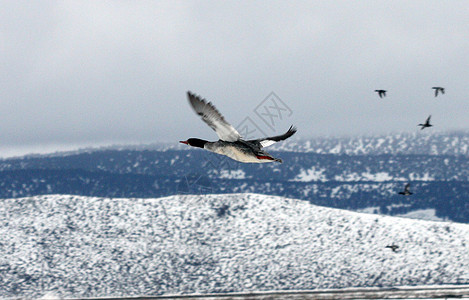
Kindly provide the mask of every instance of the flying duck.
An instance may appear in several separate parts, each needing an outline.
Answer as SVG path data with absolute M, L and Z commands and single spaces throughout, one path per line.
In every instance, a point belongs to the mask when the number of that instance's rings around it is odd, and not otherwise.
M 434 126 L 430 124 L 431 115 L 425 120 L 427 121 L 423 124 L 418 124 L 418 126 L 421 126 L 421 130 L 422 130 L 427 127 L 431 127 Z
M 274 157 L 262 149 L 280 141 L 287 139 L 297 132 L 296 128 L 291 126 L 285 134 L 253 140 L 243 140 L 241 135 L 232 125 L 228 123 L 212 103 L 205 100 L 194 94 L 189 91 L 187 94 L 189 102 L 196 113 L 201 117 L 203 121 L 217 133 L 219 140 L 214 142 L 207 141 L 202 139 L 194 138 L 189 138 L 188 140 L 179 142 L 190 146 L 204 149 L 218 154 L 227 156 L 234 160 L 245 163 L 283 162 L 282 160 Z
M 404 191 L 399 192 L 399 194 L 404 195 L 406 196 L 411 195 L 414 193 L 410 192 L 410 183 L 407 183 L 404 188 Z
M 441 92 L 443 94 L 445 93 L 445 89 L 442 87 L 432 87 L 432 89 L 435 89 L 435 97 L 437 97 L 439 92 Z
M 386 92 L 388 91 L 385 90 L 375 90 L 375 92 L 377 92 L 380 98 L 382 98 L 386 96 Z
M 400 247 L 394 244 L 391 245 L 388 245 L 384 248 L 390 248 L 393 252 L 397 252 L 397 249 Z

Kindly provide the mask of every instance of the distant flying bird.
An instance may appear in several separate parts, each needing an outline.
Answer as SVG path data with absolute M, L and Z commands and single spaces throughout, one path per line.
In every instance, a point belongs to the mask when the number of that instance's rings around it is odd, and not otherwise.
M 388 245 L 384 248 L 390 248 L 393 252 L 397 252 L 397 250 L 399 247 L 399 246 L 392 244 L 393 245 Z
M 431 127 L 434 126 L 430 124 L 431 114 L 427 119 L 425 123 L 423 124 L 419 124 L 417 125 L 422 127 L 421 130 L 422 130 L 427 127 Z
M 445 89 L 442 87 L 432 87 L 432 89 L 435 89 L 435 97 L 437 97 L 439 92 L 442 92 L 440 93 L 445 94 Z
M 218 154 L 227 156 L 239 162 L 247 163 L 282 162 L 280 158 L 275 158 L 265 151 L 262 150 L 263 147 L 267 147 L 277 142 L 282 141 L 290 137 L 298 131 L 292 125 L 285 134 L 253 140 L 244 141 L 238 131 L 230 124 L 229 124 L 211 102 L 207 102 L 191 92 L 187 92 L 189 102 L 194 110 L 202 119 L 209 126 L 217 133 L 219 140 L 215 142 L 211 142 L 196 138 L 190 138 L 186 141 L 179 141 L 193 147 L 202 148 Z
M 386 92 L 388 91 L 385 90 L 375 90 L 375 92 L 377 92 L 380 98 L 382 98 L 386 96 Z
M 404 195 L 406 196 L 411 195 L 414 193 L 410 192 L 410 183 L 407 183 L 405 186 L 404 191 L 399 192 L 399 194 Z

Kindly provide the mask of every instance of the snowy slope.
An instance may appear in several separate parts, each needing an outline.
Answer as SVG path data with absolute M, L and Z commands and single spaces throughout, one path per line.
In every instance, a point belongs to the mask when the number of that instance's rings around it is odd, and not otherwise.
M 422 131 L 416 129 L 416 132 L 410 133 L 391 133 L 383 135 L 342 136 L 342 137 L 333 136 L 313 137 L 308 138 L 295 136 L 287 140 L 269 147 L 270 150 L 279 151 L 298 152 L 302 152 L 322 154 L 338 154 L 357 155 L 406 154 L 429 155 L 469 155 L 469 131 L 440 131 L 436 130 Z M 193 150 L 193 148 L 187 146 L 179 143 L 176 140 L 171 142 L 161 142 L 149 144 L 125 145 L 113 145 L 97 147 L 87 147 L 69 151 L 59 151 L 48 153 L 43 150 L 33 154 L 22 155 L 23 151 L 19 151 L 16 156 L 0 156 L 0 160 L 10 158 L 59 157 L 110 150 L 127 151 L 156 151 Z M 272 131 L 271 135 L 279 134 Z
M 282 143 L 277 144 L 271 148 L 282 151 L 310 152 L 322 154 L 372 155 L 389 154 L 413 154 L 420 155 L 424 154 L 433 155 L 469 155 L 469 132 L 464 131 L 442 132 L 435 131 L 425 132 L 418 131 L 414 133 L 397 133 L 378 136 L 331 137 L 327 137 L 310 139 L 292 139 Z
M 440 284 L 445 283 L 469 283 L 469 225 L 454 223 L 424 221 L 351 212 L 312 205 L 304 201 L 254 194 L 174 196 L 156 199 L 116 199 L 58 195 L 0 200 L 0 297 L 38 297 L 47 293 L 67 297 L 141 295 L 267 290 Z M 396 254 L 384 247 L 392 242 L 402 247 Z

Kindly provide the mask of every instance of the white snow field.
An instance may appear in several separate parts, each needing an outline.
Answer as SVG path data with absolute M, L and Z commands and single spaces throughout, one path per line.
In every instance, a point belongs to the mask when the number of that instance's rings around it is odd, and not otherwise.
M 52 195 L 0 200 L 0 298 L 37 298 L 47 295 L 79 298 L 84 297 L 149 295 L 342 288 L 359 287 L 388 287 L 408 285 L 469 284 L 469 225 L 454 223 L 426 221 L 353 212 L 316 206 L 304 201 L 254 194 L 228 194 L 224 195 L 196 195 L 174 196 L 156 199 L 116 199 L 61 195 Z M 393 243 L 401 247 L 396 252 L 384 247 Z

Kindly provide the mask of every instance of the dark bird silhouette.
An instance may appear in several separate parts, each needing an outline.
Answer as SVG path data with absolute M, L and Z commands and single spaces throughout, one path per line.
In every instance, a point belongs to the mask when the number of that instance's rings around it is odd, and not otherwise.
M 394 244 L 391 245 L 388 245 L 384 248 L 390 248 L 393 252 L 397 252 L 397 249 L 400 247 Z
M 386 92 L 388 91 L 385 90 L 375 90 L 375 92 L 377 92 L 380 98 L 382 98 L 386 96 Z
M 406 196 L 414 194 L 410 191 L 410 183 L 407 183 L 404 188 L 404 191 L 399 192 L 399 194 L 404 195 Z
M 445 89 L 442 87 L 432 87 L 432 89 L 435 89 L 435 97 L 437 97 L 439 92 L 442 92 L 440 93 L 445 94 Z
M 427 121 L 423 124 L 418 124 L 418 126 L 421 126 L 421 130 L 423 130 L 423 129 L 428 127 L 432 127 L 433 125 L 430 124 L 431 115 L 425 120 Z
M 189 138 L 188 140 L 179 142 L 194 147 L 202 148 L 212 152 L 230 157 L 234 160 L 246 163 L 282 162 L 280 158 L 275 158 L 262 149 L 271 145 L 277 142 L 282 141 L 290 137 L 298 131 L 292 125 L 285 134 L 253 140 L 243 140 L 238 131 L 230 124 L 229 124 L 211 102 L 209 102 L 190 92 L 187 92 L 189 102 L 196 113 L 201 117 L 203 121 L 217 133 L 219 140 L 215 142 L 211 142 L 196 138 Z

